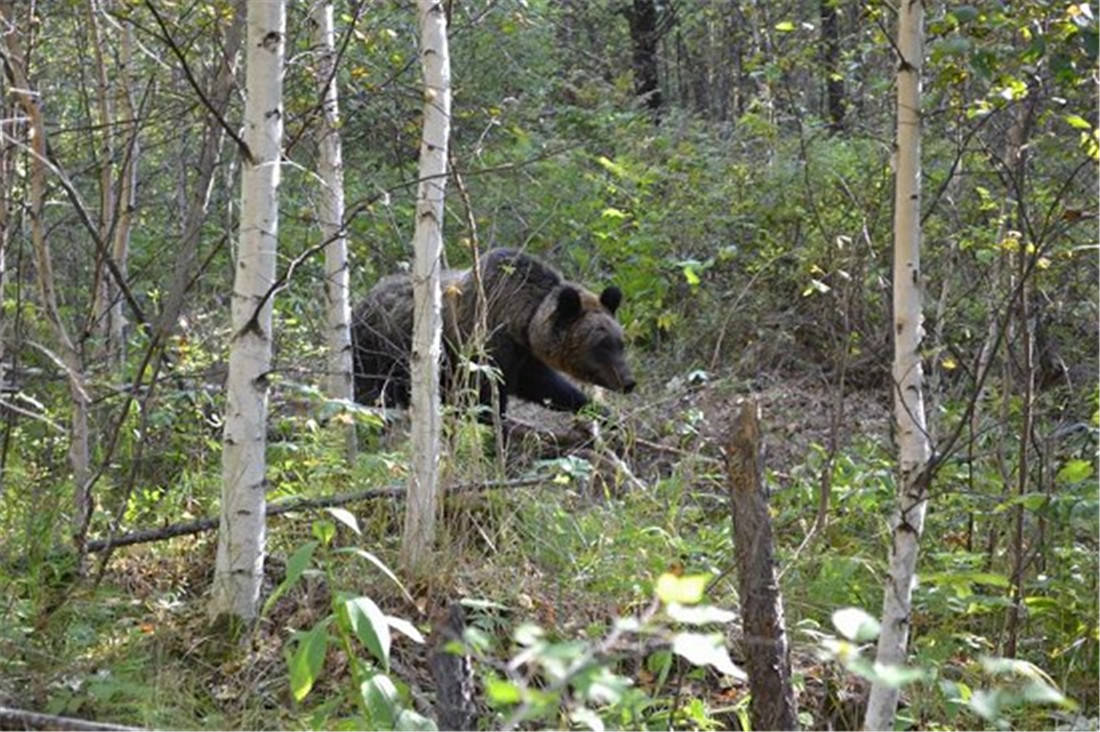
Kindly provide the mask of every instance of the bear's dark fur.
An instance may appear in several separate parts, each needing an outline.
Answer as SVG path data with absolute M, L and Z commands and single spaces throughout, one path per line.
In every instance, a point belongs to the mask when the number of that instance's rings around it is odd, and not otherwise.
M 621 300 L 621 291 L 609 286 L 599 296 L 574 283 L 535 257 L 510 249 L 495 249 L 482 256 L 480 272 L 486 303 L 487 349 L 491 364 L 501 372 L 500 409 L 503 414 L 509 394 L 562 411 L 579 411 L 589 399 L 559 371 L 582 381 L 629 393 L 636 384 L 625 358 L 622 329 L 613 316 Z M 408 406 L 410 398 L 410 358 L 413 320 L 413 282 L 410 274 L 383 277 L 354 310 L 352 324 L 356 401 L 367 405 Z M 475 332 L 478 295 L 473 270 L 447 270 L 442 277 L 445 354 L 442 379 L 445 389 L 453 382 L 458 354 Z M 480 402 L 486 406 L 491 400 L 487 387 L 480 390 Z

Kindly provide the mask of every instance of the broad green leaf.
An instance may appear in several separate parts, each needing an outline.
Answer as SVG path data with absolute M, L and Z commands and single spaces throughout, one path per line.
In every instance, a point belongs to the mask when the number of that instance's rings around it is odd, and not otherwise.
M 702 598 L 710 575 L 691 575 L 679 576 L 669 573 L 664 573 L 658 578 L 655 589 L 657 597 L 665 604 L 677 603 L 683 605 L 697 604 Z
M 609 219 L 624 219 L 628 218 L 628 214 L 618 209 L 611 207 L 607 207 L 601 213 L 601 217 Z
M 792 32 L 795 30 L 795 26 L 794 22 L 790 21 L 781 21 L 774 26 L 775 30 L 782 32 Z
M 309 631 L 300 636 L 297 647 L 289 662 L 289 674 L 292 693 L 296 701 L 302 701 L 311 689 L 319 674 L 323 664 L 328 642 L 327 624 L 322 622 Z
M 741 680 L 747 679 L 744 672 L 734 665 L 723 642 L 723 636 L 719 634 L 679 633 L 673 637 L 672 648 L 673 652 L 697 666 L 710 665 L 722 673 Z
M 401 710 L 398 714 L 393 727 L 394 730 L 414 732 L 431 732 L 437 729 L 434 721 L 425 717 L 410 709 L 405 708 Z
M 492 703 L 499 705 L 505 705 L 518 704 L 522 698 L 521 691 L 516 685 L 511 682 L 500 679 L 491 679 L 486 682 L 486 693 Z
M 335 536 L 336 528 L 332 522 L 319 520 L 313 522 L 311 528 L 312 533 L 322 544 L 329 545 Z
M 345 601 L 344 607 L 348 621 L 353 632 L 363 644 L 382 664 L 385 669 L 389 670 L 389 656 L 391 641 L 389 626 L 385 615 L 372 600 L 366 597 L 359 597 Z
M 415 642 L 420 644 L 424 644 L 424 638 L 417 628 L 407 620 L 393 616 L 386 615 L 386 621 L 390 627 L 409 638 Z
M 1080 116 L 1075 114 L 1070 114 L 1065 116 L 1066 122 L 1071 126 L 1078 129 L 1091 130 L 1092 126 L 1087 120 Z
M 389 677 L 382 673 L 376 673 L 362 683 L 360 687 L 361 696 L 370 715 L 370 721 L 374 729 L 391 729 L 398 709 L 399 698 L 397 689 Z
M 832 621 L 837 630 L 848 639 L 857 643 L 867 642 L 877 637 L 880 630 L 880 626 L 877 620 L 860 608 L 850 607 L 835 611 L 832 616 Z
M 357 535 L 362 535 L 356 518 L 351 512 L 343 508 L 337 507 L 329 507 L 325 510 L 338 521 L 348 527 Z
M 1079 459 L 1074 459 L 1066 462 L 1056 475 L 1056 482 L 1064 484 L 1071 484 L 1083 481 L 1091 477 L 1093 473 L 1093 467 L 1090 461 Z
M 278 599 L 296 584 L 309 564 L 314 552 L 319 544 L 315 540 L 305 543 L 296 550 L 287 561 L 285 578 L 270 595 L 262 607 L 261 616 L 265 616 L 270 609 Z

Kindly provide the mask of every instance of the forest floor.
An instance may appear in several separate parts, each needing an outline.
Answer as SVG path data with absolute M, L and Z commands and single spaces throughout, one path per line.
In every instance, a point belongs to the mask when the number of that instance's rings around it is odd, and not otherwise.
M 99 584 L 78 592 L 42 622 L 66 627 L 37 636 L 61 639 L 28 662 L 23 674 L 0 681 L 0 703 L 54 713 L 150 727 L 195 728 L 330 728 L 339 719 L 352 684 L 346 651 L 329 652 L 311 694 L 300 705 L 290 700 L 286 645 L 296 632 L 312 627 L 331 612 L 334 593 L 366 593 L 388 614 L 409 620 L 428 634 L 452 601 L 467 600 L 467 622 L 493 639 L 492 658 L 481 658 L 479 673 L 503 668 L 515 651 L 510 633 L 523 622 L 537 623 L 552 637 L 594 644 L 604 637 L 615 618 L 639 613 L 651 600 L 655 578 L 664 572 L 705 573 L 716 579 L 706 599 L 718 607 L 737 608 L 722 446 L 740 400 L 751 395 L 761 406 L 765 461 L 796 681 L 804 727 L 857 729 L 865 683 L 821 655 L 821 639 L 831 634 L 830 614 L 854 603 L 877 615 L 886 517 L 872 513 L 860 496 L 872 491 L 880 500 L 892 490 L 888 404 L 881 392 L 847 392 L 838 415 L 834 390 L 803 378 L 748 384 L 722 379 L 692 384 L 683 378 L 633 397 L 612 397 L 613 412 L 622 418 L 603 442 L 547 459 L 547 451 L 512 445 L 503 476 L 493 470 L 483 438 L 464 443 L 461 431 L 452 434 L 451 482 L 545 474 L 541 484 L 451 496 L 444 509 L 442 547 L 433 577 L 402 592 L 381 573 L 330 554 L 325 576 L 315 572 L 275 603 L 251 638 L 251 651 L 227 661 L 214 655 L 204 606 L 214 560 L 213 532 L 117 550 Z M 686 709 L 668 723 L 677 728 L 737 728 L 746 711 L 746 685 L 684 664 L 670 677 L 653 672 L 647 657 L 653 650 L 640 646 L 622 654 L 616 668 L 653 699 Z M 341 528 L 336 544 L 356 544 L 395 567 L 403 509 L 398 500 L 385 499 L 348 507 L 363 527 L 360 539 Z M 418 712 L 429 717 L 435 684 L 428 665 L 432 638 L 423 647 L 395 635 L 391 671 Z M 265 594 L 283 580 L 287 557 L 311 536 L 311 522 L 327 518 L 321 510 L 271 518 Z M 821 477 L 830 445 L 835 445 L 832 522 L 815 544 L 797 553 L 814 520 Z M 527 407 L 516 415 L 541 427 L 569 433 L 570 418 Z M 489 728 L 503 719 L 479 689 L 479 712 Z M 384 474 L 400 479 L 402 459 L 379 455 Z M 739 660 L 737 622 L 726 632 L 733 660 Z M 861 459 L 847 484 L 845 460 Z M 316 495 L 338 492 L 322 480 Z
M 534 621 L 557 637 L 596 638 L 613 618 L 640 610 L 655 574 L 670 568 L 724 575 L 711 597 L 715 604 L 735 606 L 721 448 L 739 401 L 749 394 L 760 403 L 769 487 L 782 492 L 812 453 L 833 442 L 843 451 L 855 438 L 886 441 L 889 414 L 880 394 L 846 393 L 841 417 L 835 420 L 833 391 L 805 380 L 779 380 L 750 389 L 724 380 L 694 384 L 679 379 L 639 399 L 616 398 L 621 433 L 608 439 L 631 478 L 613 474 L 617 464 L 597 462 L 569 475 L 565 454 L 555 462 L 564 471 L 548 485 L 452 498 L 446 510 L 446 552 L 430 585 L 414 588 L 415 607 L 386 581 L 364 584 L 361 572 L 337 573 L 348 589 L 367 590 L 386 612 L 414 621 L 427 631 L 439 609 L 458 597 L 483 601 L 470 622 L 504 636 L 520 621 Z M 33 708 L 147 726 L 210 727 L 288 727 L 325 724 L 310 700 L 339 698 L 348 680 L 348 658 L 330 652 L 320 681 L 302 708 L 289 703 L 284 647 L 292 629 L 309 628 L 330 611 L 331 590 L 314 576 L 276 603 L 253 638 L 252 654 L 229 663 L 210 657 L 203 601 L 213 565 L 213 533 L 115 551 L 98 591 L 70 601 L 77 618 L 67 616 L 72 640 L 66 669 L 45 662 L 28 691 L 9 700 L 34 699 Z M 792 655 L 796 673 L 803 678 L 800 703 L 818 726 L 857 728 L 861 682 L 821 663 L 811 637 L 795 632 Z M 680 677 L 676 697 L 704 699 L 716 724 L 732 726 L 748 688 L 713 675 Z M 351 508 L 364 522 L 363 546 L 388 561 L 394 558 L 401 506 L 389 500 Z M 395 643 L 393 674 L 403 681 L 423 714 L 433 685 L 424 648 L 404 641 Z M 308 515 L 291 515 L 272 520 L 268 592 L 282 579 L 287 554 L 308 535 Z M 813 521 L 816 501 L 810 501 L 803 514 L 778 517 L 777 537 L 796 545 Z M 529 406 L 515 411 L 518 419 L 567 434 L 571 418 Z M 546 450 L 536 455 L 520 449 L 509 455 L 508 478 L 545 465 Z M 636 657 L 632 674 L 649 693 L 660 694 L 655 677 Z M 798 624 L 806 609 L 788 607 L 788 619 Z M 656 544 L 645 537 L 659 529 L 664 538 Z M 81 633 L 93 633 L 99 642 L 85 644 Z

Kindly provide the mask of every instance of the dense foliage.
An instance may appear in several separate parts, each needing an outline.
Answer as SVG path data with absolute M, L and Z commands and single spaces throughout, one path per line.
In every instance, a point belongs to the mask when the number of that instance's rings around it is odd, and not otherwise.
M 639 392 L 606 397 L 617 422 L 597 447 L 562 457 L 516 447 L 499 460 L 485 431 L 458 406 L 447 411 L 447 483 L 505 485 L 449 498 L 437 576 L 409 589 L 392 574 L 402 509 L 389 498 L 347 505 L 351 514 L 301 510 L 270 520 L 271 602 L 246 654 L 211 651 L 201 610 L 213 563 L 213 535 L 201 534 L 74 558 L 69 378 L 38 280 L 51 275 L 61 318 L 78 345 L 91 408 L 92 540 L 215 514 L 239 178 L 242 69 L 219 110 L 216 83 L 237 17 L 233 2 L 67 0 L 48 3 L 1 3 L 4 64 L 24 67 L 45 117 L 49 161 L 43 223 L 53 275 L 33 251 L 28 127 L 8 73 L 0 125 L 0 333 L 3 397 L 0 479 L 0 705 L 158 727 L 328 727 L 426 724 L 432 685 L 417 639 L 451 600 L 465 598 L 483 725 L 727 728 L 746 725 L 745 687 L 722 665 L 668 652 L 684 622 L 660 577 L 710 575 L 705 606 L 734 639 L 724 608 L 737 608 L 721 447 L 735 397 L 754 393 L 764 404 L 769 485 L 803 725 L 855 728 L 866 687 L 858 639 L 833 614 L 851 606 L 878 613 L 895 490 L 890 426 L 893 18 L 889 3 L 727 1 L 474 2 L 449 4 L 455 97 L 445 237 L 449 264 L 468 266 L 472 247 L 525 247 L 594 289 L 617 283 Z M 923 110 L 926 363 L 936 466 L 912 626 L 912 667 L 899 720 L 908 728 L 1097 726 L 1099 714 L 1097 455 L 1097 27 L 1092 3 L 929 4 Z M 270 502 L 392 486 L 408 469 L 404 426 L 323 398 L 323 270 L 316 217 L 315 138 L 320 111 L 306 3 L 289 3 L 279 272 L 290 274 L 275 298 L 276 347 L 269 440 Z M 340 97 L 354 292 L 409 263 L 421 111 L 414 12 L 407 2 L 337 2 Z M 137 183 L 124 279 L 125 347 L 114 358 L 96 294 L 110 278 L 103 246 L 119 224 L 121 177 L 133 158 Z M 354 466 L 344 463 L 338 425 L 358 419 L 363 447 Z M 628 648 L 607 644 L 617 617 L 642 615 Z M 642 89 L 649 48 L 659 89 Z M 647 38 L 638 8 L 649 5 L 657 19 Z M 821 491 L 828 491 L 827 521 L 815 521 Z M 208 170 L 199 151 L 218 137 Z

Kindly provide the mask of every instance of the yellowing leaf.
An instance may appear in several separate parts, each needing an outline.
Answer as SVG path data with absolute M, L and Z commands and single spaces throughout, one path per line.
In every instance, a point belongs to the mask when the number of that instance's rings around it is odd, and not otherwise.
M 658 578 L 655 589 L 658 598 L 665 604 L 676 603 L 682 605 L 689 605 L 697 603 L 702 599 L 709 575 L 691 575 L 679 576 L 669 573 L 664 573 Z

